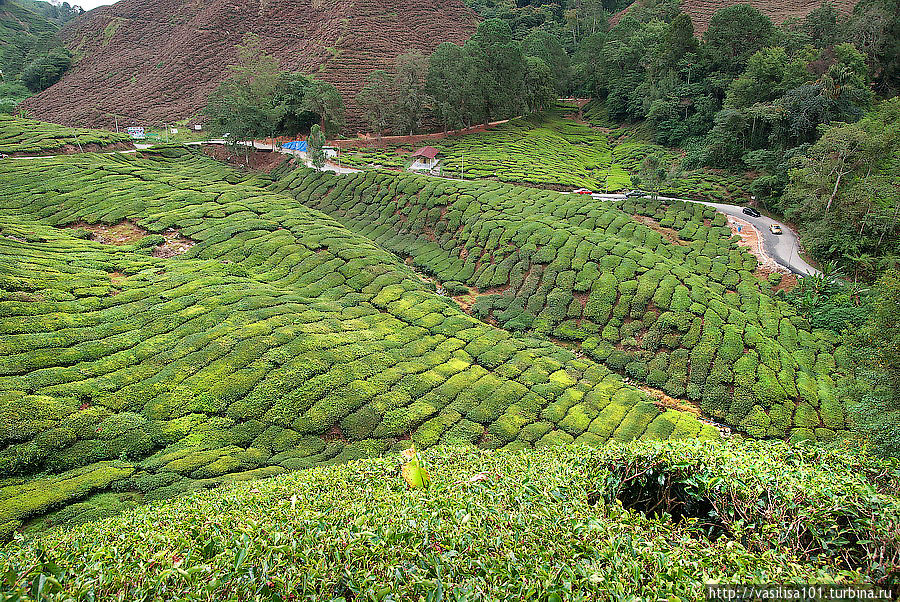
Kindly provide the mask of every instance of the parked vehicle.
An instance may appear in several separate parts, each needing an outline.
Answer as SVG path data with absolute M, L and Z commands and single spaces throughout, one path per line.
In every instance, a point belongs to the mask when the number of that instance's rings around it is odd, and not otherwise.
M 769 227 L 770 232 L 773 234 L 777 235 L 781 235 L 782 233 L 782 227 L 776 224 L 771 224 Z
M 628 198 L 645 197 L 649 195 L 647 192 L 638 190 L 634 190 L 627 192 L 625 196 Z
M 755 209 L 751 207 L 744 207 L 742 211 L 745 214 L 751 217 L 757 218 L 761 216 L 760 212 Z
M 583 188 L 581 188 L 574 191 L 575 194 L 593 194 L 593 191 Z

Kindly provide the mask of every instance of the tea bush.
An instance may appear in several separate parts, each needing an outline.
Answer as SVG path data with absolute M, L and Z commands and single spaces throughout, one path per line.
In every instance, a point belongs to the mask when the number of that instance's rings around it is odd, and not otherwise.
M 703 599 L 704 583 L 874 583 L 886 586 L 896 577 L 900 510 L 896 494 L 900 474 L 896 463 L 880 462 L 856 453 L 788 447 L 784 444 L 641 441 L 595 448 L 582 446 L 490 451 L 438 446 L 421 453 L 432 480 L 428 490 L 410 490 L 401 478 L 399 457 L 375 458 L 280 475 L 262 482 L 228 484 L 162 504 L 158 503 L 68 531 L 58 531 L 10 545 L 0 561 L 2 588 L 14 595 L 38 594 L 47 600 L 254 599 L 380 599 L 594 600 L 617 596 L 648 600 Z M 530 423 L 533 439 L 541 423 Z
M 577 343 L 587 356 L 618 373 L 663 389 L 670 396 L 692 400 L 708 415 L 756 437 L 788 438 L 795 427 L 830 439 L 847 431 L 846 411 L 838 400 L 824 410 L 817 406 L 797 412 L 804 400 L 798 388 L 827 391 L 833 400 L 837 368 L 822 358 L 835 351 L 837 341 L 831 333 L 811 327 L 791 305 L 773 296 L 770 287 L 753 275 L 757 260 L 734 241 L 722 215 L 700 204 L 632 199 L 612 202 L 491 182 L 449 181 L 413 175 L 371 171 L 342 177 L 300 169 L 284 176 L 271 189 L 293 194 L 299 203 L 315 207 L 338 219 L 351 230 L 370 239 L 435 281 L 455 283 L 443 290 L 453 295 L 461 282 L 468 290 L 456 299 L 471 306 L 471 315 L 509 330 Z M 655 357 L 665 358 L 666 370 L 650 367 Z
M 454 135 L 427 143 L 441 150 L 440 165 L 443 175 L 454 178 L 487 179 L 551 188 L 589 188 L 594 190 L 615 192 L 632 186 L 630 176 L 637 172 L 643 159 L 649 154 L 662 152 L 670 164 L 680 159 L 679 153 L 642 140 L 634 128 L 593 128 L 566 115 L 575 111 L 574 107 L 561 105 L 553 110 L 512 120 L 483 132 Z M 703 169 L 683 172 L 661 190 L 667 195 L 715 201 L 744 200 L 749 196 L 747 179 L 723 171 Z M 413 146 L 403 145 L 376 149 L 346 149 L 341 158 L 347 165 L 401 169 L 405 167 L 404 158 Z
M 0 153 L 10 154 L 14 153 L 29 154 L 37 154 L 57 151 L 66 146 L 88 145 L 105 146 L 117 143 L 130 143 L 131 139 L 128 134 L 88 129 L 72 128 L 4 114 L 0 114 Z
M 80 154 L 40 160 L 40 171 L 28 160 L 0 162 L 0 387 L 0 537 L 6 539 L 17 530 L 99 515 L 111 508 L 107 492 L 122 492 L 130 503 L 167 497 L 285 471 L 380 454 L 415 441 L 424 446 L 442 442 L 470 442 L 478 446 L 519 448 L 569 441 L 590 421 L 594 443 L 640 437 L 647 432 L 673 437 L 718 437 L 717 429 L 691 416 L 662 411 L 604 367 L 544 340 L 514 335 L 470 317 L 396 256 L 327 215 L 280 191 L 271 177 L 238 172 L 184 148 L 170 147 L 129 155 Z M 348 206 L 386 194 L 373 173 L 360 178 L 308 178 L 306 191 L 324 199 L 345 193 Z M 89 240 L 71 224 L 116 224 L 127 218 L 148 233 L 118 247 Z M 158 257 L 156 244 L 175 235 L 174 230 L 195 243 L 176 257 Z M 438 205 L 417 208 L 410 221 L 424 225 L 441 217 Z M 390 177 L 383 181 L 428 191 L 431 180 Z M 563 400 L 567 405 L 550 418 L 543 411 Z M 447 259 L 435 272 L 461 267 Z M 602 412 L 613 397 L 621 411 Z M 438 267 L 442 249 L 431 254 Z M 593 392 L 590 403 L 575 401 Z

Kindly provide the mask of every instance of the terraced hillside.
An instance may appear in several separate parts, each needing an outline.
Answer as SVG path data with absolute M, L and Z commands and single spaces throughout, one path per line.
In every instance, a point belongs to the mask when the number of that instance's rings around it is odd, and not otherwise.
M 303 170 L 286 175 L 275 188 L 292 192 L 300 203 L 320 209 L 432 277 L 476 317 L 511 330 L 576 342 L 580 350 L 618 372 L 662 390 L 671 397 L 695 400 L 704 412 L 755 437 L 830 440 L 847 429 L 847 414 L 835 391 L 832 375 L 846 357 L 837 337 L 828 331 L 813 330 L 792 306 L 763 291 L 753 272 L 757 261 L 734 242 L 722 216 L 698 204 L 626 203 L 616 206 L 582 196 L 483 182 L 472 183 L 389 173 L 363 172 L 344 177 Z
M 440 295 L 393 254 L 291 196 L 262 188 L 274 184 L 270 178 L 240 174 L 206 157 L 177 147 L 152 152 L 110 155 L 90 154 L 0 162 L 0 425 L 0 535 L 5 538 L 31 520 L 55 512 L 39 524 L 84 520 L 139 502 L 304 467 L 382 453 L 410 443 L 469 442 L 485 447 L 519 448 L 577 441 L 589 443 L 644 438 L 718 437 L 718 431 L 688 413 L 658 408 L 650 398 L 598 363 L 546 341 L 512 334 L 466 315 L 452 300 Z M 310 177 L 305 195 L 324 207 L 335 197 L 325 194 L 331 182 Z M 430 190 L 431 181 L 404 178 L 393 181 Z
M 440 42 L 463 43 L 474 31 L 478 17 L 459 0 L 453 0 L 436 5 L 405 0 L 398 3 L 381 0 L 361 0 L 324 3 L 307 0 L 277 0 L 261 3 L 215 1 L 199 3 L 187 0 L 123 0 L 111 6 L 95 9 L 66 26 L 60 33 L 62 41 L 81 57 L 76 66 L 57 84 L 24 104 L 32 116 L 68 125 L 112 127 L 114 113 L 142 124 L 169 122 L 194 116 L 206 105 L 208 94 L 230 74 L 226 66 L 236 60 L 234 46 L 249 31 L 260 35 L 264 51 L 278 58 L 283 69 L 302 71 L 336 85 L 347 106 L 350 133 L 361 117 L 352 104 L 356 95 L 371 70 L 392 68 L 395 57 L 414 48 L 429 54 Z
M 129 135 L 99 130 L 72 128 L 38 121 L 0 114 L 0 153 L 20 155 L 40 155 L 114 148 L 128 148 L 133 147 Z
M 663 153 L 670 164 L 680 160 L 678 152 L 639 139 L 633 127 L 592 127 L 567 116 L 575 107 L 560 105 L 552 111 L 512 120 L 489 131 L 456 135 L 429 143 L 441 151 L 440 164 L 445 175 L 475 179 L 492 179 L 504 182 L 565 189 L 584 187 L 600 191 L 618 191 L 632 186 L 631 178 L 647 155 L 653 153 Z M 684 172 L 667 184 L 663 190 L 667 195 L 722 201 L 742 201 L 748 198 L 747 181 L 738 176 L 703 169 Z M 342 153 L 342 160 L 349 165 L 403 168 L 405 158 L 414 148 L 407 145 L 382 149 L 349 149 Z
M 744 3 L 752 6 L 767 16 L 776 24 L 780 24 L 789 18 L 797 18 L 802 19 L 822 4 L 821 0 L 746 0 Z M 695 34 L 701 35 L 708 29 L 711 18 L 718 10 L 735 3 L 731 0 L 682 0 L 680 4 L 681 10 L 691 17 L 694 27 Z M 845 15 L 849 15 L 859 0 L 835 0 L 830 2 L 837 10 Z M 610 23 L 615 25 L 639 0 L 627 8 L 614 15 L 610 18 Z

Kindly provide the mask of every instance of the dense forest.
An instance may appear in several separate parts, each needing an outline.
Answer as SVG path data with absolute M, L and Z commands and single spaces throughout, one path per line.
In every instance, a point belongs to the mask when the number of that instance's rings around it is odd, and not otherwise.
M 568 10 L 555 3 L 520 6 L 472 4 L 488 18 L 465 45 L 442 43 L 430 57 L 401 56 L 394 74 L 374 71 L 359 98 L 373 131 L 418 132 L 429 108 L 446 130 L 546 110 L 557 96 L 573 95 L 594 98 L 585 115 L 599 125 L 642 122 L 659 145 L 684 149 L 679 168 L 718 168 L 750 174 L 750 191 L 762 206 L 799 224 L 807 250 L 819 261 L 834 260 L 857 277 L 868 278 L 900 264 L 900 236 L 898 104 L 894 97 L 900 85 L 900 16 L 888 1 L 865 0 L 846 19 L 828 2 L 803 17 L 777 25 L 751 5 L 735 4 L 716 11 L 702 37 L 695 36 L 692 21 L 673 0 L 637 3 L 611 28 L 608 12 L 620 7 L 580 1 Z

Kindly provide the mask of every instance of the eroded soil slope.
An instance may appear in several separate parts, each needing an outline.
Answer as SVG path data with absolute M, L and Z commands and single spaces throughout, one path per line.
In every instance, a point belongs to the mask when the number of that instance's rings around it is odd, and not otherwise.
M 115 115 L 141 123 L 158 123 L 191 117 L 204 106 L 209 93 L 228 75 L 227 65 L 235 61 L 234 47 L 248 31 L 261 35 L 265 50 L 279 58 L 282 68 L 301 71 L 336 85 L 348 106 L 348 131 L 360 122 L 353 100 L 371 70 L 390 68 L 396 56 L 414 48 L 427 53 L 443 41 L 462 43 L 473 33 L 478 17 L 458 0 L 433 5 L 405 0 L 342 0 L 326 3 L 316 0 L 271 0 L 264 2 L 229 2 L 222 0 L 201 3 L 184 0 L 124 0 L 113 5 L 96 9 L 68 25 L 60 34 L 66 44 L 81 57 L 74 69 L 58 83 L 24 105 L 34 117 L 59 123 L 111 127 Z

